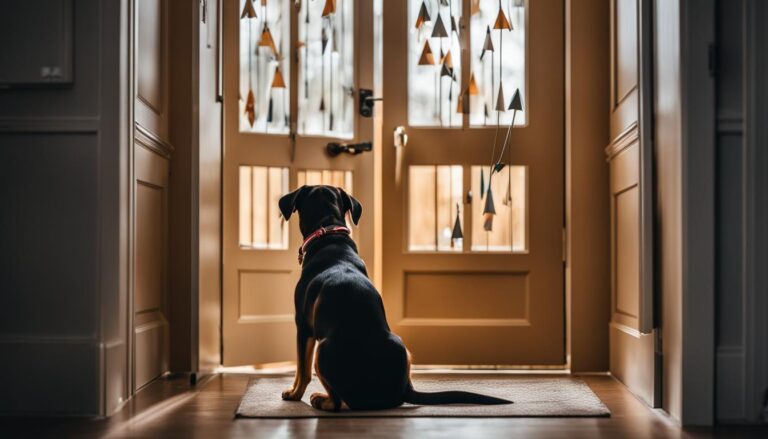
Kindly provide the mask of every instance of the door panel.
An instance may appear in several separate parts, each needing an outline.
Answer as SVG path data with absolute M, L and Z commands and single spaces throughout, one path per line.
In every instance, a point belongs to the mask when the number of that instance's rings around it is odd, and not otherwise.
M 169 326 L 167 318 L 167 280 L 168 178 L 168 159 L 147 148 L 139 143 L 135 148 L 134 156 L 136 177 L 135 186 L 135 246 L 134 263 L 135 270 L 134 293 L 134 389 L 138 389 L 163 373 L 168 369 L 168 348 Z
M 650 130 L 650 39 L 650 2 L 645 0 L 613 0 L 611 22 L 611 84 L 610 143 L 606 148 L 610 172 L 611 226 L 611 282 L 610 365 L 611 372 L 651 406 L 660 399 L 654 388 L 654 370 L 655 366 L 652 306 L 652 227 L 651 200 L 652 184 Z
M 132 322 L 133 326 L 133 391 L 138 389 L 167 371 L 169 366 L 168 244 L 169 171 L 173 148 L 169 143 L 168 92 L 168 67 L 167 63 L 168 31 L 167 1 L 159 0 L 138 0 L 133 6 L 135 45 L 134 99 L 133 192 L 133 213 L 134 241 Z
M 563 1 L 555 0 L 528 2 L 504 2 L 504 12 L 527 33 L 522 39 L 512 40 L 507 31 L 492 30 L 492 40 L 497 51 L 485 57 L 488 68 L 480 72 L 470 68 L 470 51 L 462 49 L 457 83 L 471 86 L 473 74 L 478 93 L 469 95 L 469 114 L 458 111 L 455 99 L 449 108 L 462 122 L 454 129 L 446 116 L 429 126 L 409 126 L 409 90 L 400 85 L 409 81 L 409 69 L 439 69 L 403 59 L 403 54 L 410 56 L 408 39 L 418 34 L 406 8 L 411 2 L 391 2 L 384 10 L 384 105 L 383 132 L 393 132 L 397 126 L 405 126 L 409 139 L 405 147 L 384 147 L 382 152 L 383 204 L 383 236 L 396 238 L 383 240 L 383 294 L 390 324 L 412 351 L 415 364 L 565 365 L 563 248 L 564 182 L 564 92 Z M 524 73 L 502 71 L 505 110 L 515 88 L 520 88 L 525 110 L 525 124 L 516 118 L 505 163 L 512 163 L 512 174 L 501 172 L 488 181 L 488 169 L 495 143 L 500 146 L 512 111 L 495 112 L 499 92 L 498 53 L 516 40 L 524 50 Z M 464 1 L 456 37 L 464 48 L 478 43 L 469 39 L 475 34 L 468 26 L 478 20 L 493 27 L 495 14 L 476 12 L 474 2 Z M 491 235 L 482 230 L 484 198 L 479 193 L 479 165 L 484 171 L 483 185 L 492 185 L 497 213 Z M 456 216 L 455 202 L 459 200 L 459 216 L 464 239 L 441 245 L 446 223 L 452 226 Z M 433 25 L 439 17 L 449 23 L 448 7 L 456 15 L 456 6 L 438 6 L 436 0 L 428 4 Z M 439 179 L 440 167 L 459 167 L 453 189 Z M 489 118 L 477 123 L 471 107 L 492 104 Z M 457 87 L 442 85 L 444 95 L 454 99 Z M 440 37 L 429 41 L 437 61 Z M 434 178 L 418 170 L 437 166 Z M 487 88 L 483 91 L 480 76 L 485 73 Z M 464 197 L 472 189 L 472 202 Z M 499 134 L 494 125 L 501 120 Z M 409 240 L 423 247 L 409 245 Z
M 373 131 L 371 120 L 357 116 L 355 90 L 372 86 L 372 57 L 368 56 L 372 45 L 372 0 L 335 2 L 336 13 L 322 19 L 324 2 L 302 1 L 298 10 L 290 0 L 268 0 L 266 9 L 257 1 L 253 3 L 257 15 L 252 26 L 252 47 L 241 47 L 241 32 L 250 32 L 241 17 L 246 1 L 224 3 L 224 123 L 225 141 L 224 164 L 224 230 L 223 363 L 228 366 L 293 361 L 296 355 L 293 298 L 295 285 L 300 273 L 296 252 L 302 241 L 297 221 L 282 222 L 277 205 L 279 197 L 303 184 L 328 183 L 350 189 L 366 208 L 373 206 L 373 154 L 329 156 L 324 150 L 329 142 L 370 141 Z M 373 261 L 373 215 L 364 214 L 360 224 L 353 232 L 361 254 L 371 268 Z M 262 40 L 264 11 L 279 55 L 266 67 L 248 69 L 248 55 L 255 67 L 257 58 L 274 53 L 272 47 L 255 48 Z M 250 125 L 246 111 L 251 88 L 254 95 L 254 125 Z M 275 67 L 279 67 L 285 83 L 285 89 L 275 82 Z M 310 26 L 299 25 L 299 20 L 305 21 L 309 12 Z M 305 68 L 300 59 L 318 65 Z M 354 38 L 341 38 L 347 30 Z M 349 133 L 349 119 L 354 133 Z M 335 34 L 329 26 L 337 26 Z

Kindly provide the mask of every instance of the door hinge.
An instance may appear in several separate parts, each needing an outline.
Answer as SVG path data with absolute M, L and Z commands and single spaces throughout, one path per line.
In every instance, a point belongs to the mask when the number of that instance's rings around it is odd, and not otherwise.
M 561 259 L 562 257 L 562 262 L 567 262 L 567 228 L 563 227 L 562 230 L 562 252 Z
M 717 73 L 718 67 L 718 58 L 717 47 L 715 43 L 711 42 L 708 47 L 708 68 L 710 77 L 716 77 L 718 72 Z

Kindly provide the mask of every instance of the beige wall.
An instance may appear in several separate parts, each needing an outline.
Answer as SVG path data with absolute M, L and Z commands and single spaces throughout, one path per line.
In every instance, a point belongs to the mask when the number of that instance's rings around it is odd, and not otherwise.
M 571 371 L 576 372 L 606 371 L 608 367 L 608 328 L 610 305 L 610 237 L 608 183 L 608 168 L 603 151 L 609 140 L 608 104 L 609 100 L 609 0 L 571 0 L 566 2 L 566 208 L 568 231 L 566 277 L 569 313 L 567 322 L 570 334 Z
M 0 403 L 0 413 L 95 415 L 111 411 L 126 395 L 127 263 L 127 130 L 122 122 L 128 95 L 125 81 L 127 42 L 120 30 L 125 30 L 125 2 L 88 0 L 73 1 L 74 37 L 74 81 L 72 86 L 34 89 L 0 90 L 0 262 L 0 375 L 6 379 Z M 15 47 L 27 51 L 23 41 L 16 41 Z

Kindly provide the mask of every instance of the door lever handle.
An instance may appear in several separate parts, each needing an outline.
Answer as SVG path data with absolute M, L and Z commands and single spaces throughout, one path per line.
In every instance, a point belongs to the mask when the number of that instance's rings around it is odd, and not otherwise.
M 379 97 L 373 97 L 373 91 L 369 89 L 360 89 L 359 92 L 359 114 L 363 117 L 369 118 L 373 116 L 374 104 L 377 101 L 383 101 L 383 98 Z
M 335 142 L 331 142 L 327 144 L 326 149 L 329 156 L 333 157 L 337 156 L 342 153 L 347 153 L 353 155 L 362 154 L 360 153 L 371 151 L 372 149 L 372 142 L 368 141 L 370 142 L 366 142 L 347 144 L 343 144 Z

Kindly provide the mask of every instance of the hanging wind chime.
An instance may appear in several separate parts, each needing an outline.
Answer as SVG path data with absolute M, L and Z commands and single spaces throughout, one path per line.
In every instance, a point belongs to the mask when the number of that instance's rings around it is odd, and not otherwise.
M 256 118 L 255 101 L 253 90 L 252 54 L 250 46 L 252 41 L 251 34 L 251 19 L 258 18 L 252 0 L 245 0 L 244 8 L 239 18 L 248 20 L 248 68 L 249 90 L 246 99 L 244 112 L 250 126 L 253 127 Z
M 483 211 L 483 216 L 484 220 L 483 227 L 487 232 L 493 231 L 493 219 L 496 213 L 492 188 L 492 180 L 494 173 L 500 172 L 505 166 L 501 161 L 507 146 L 507 143 L 517 110 L 514 110 L 512 123 L 509 128 L 500 154 L 498 160 L 495 159 L 496 141 L 497 140 L 501 113 L 507 110 L 505 103 L 503 91 L 503 78 L 502 74 L 503 68 L 503 30 L 507 30 L 511 31 L 512 27 L 503 10 L 501 0 L 499 0 L 499 7 L 493 29 L 499 31 L 499 89 L 496 101 L 495 108 L 497 114 L 496 127 L 496 133 L 494 137 L 487 189 L 485 197 L 485 205 Z M 486 40 L 483 53 L 484 55 L 487 46 L 492 47 L 490 27 L 487 27 Z M 502 202 L 506 205 L 510 205 L 511 195 L 509 187 Z M 494 57 L 492 57 L 491 76 L 491 90 L 495 85 L 493 77 L 495 71 L 493 64 Z M 484 175 L 481 167 L 481 196 L 484 189 Z M 516 91 L 515 96 L 519 102 L 519 91 Z M 510 179 L 509 183 L 511 183 L 511 174 Z

